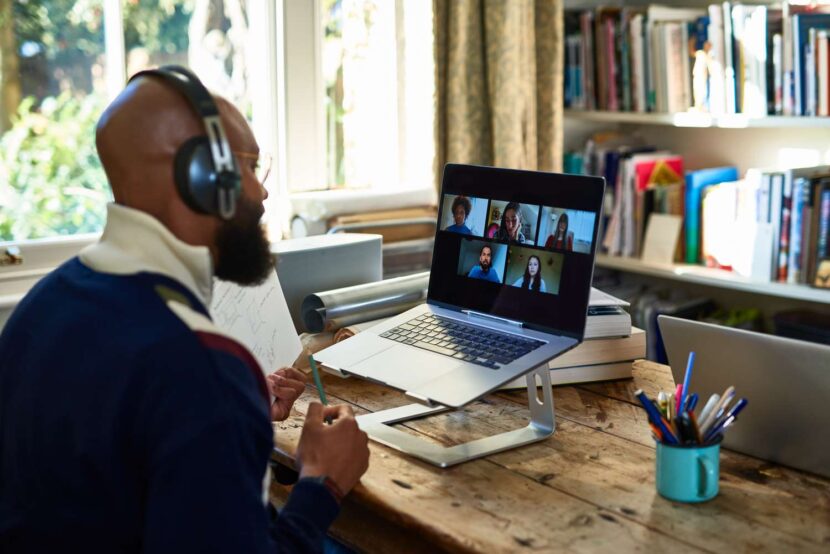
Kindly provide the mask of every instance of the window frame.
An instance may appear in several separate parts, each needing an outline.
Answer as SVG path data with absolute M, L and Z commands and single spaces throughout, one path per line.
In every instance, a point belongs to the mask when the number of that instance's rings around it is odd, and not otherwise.
M 249 10 L 249 30 L 257 35 L 267 47 L 264 53 L 257 51 L 257 61 L 263 60 L 260 72 L 251 72 L 251 85 L 259 93 L 252 95 L 254 119 L 252 126 L 261 144 L 261 149 L 274 153 L 273 177 L 278 193 L 271 195 L 280 211 L 278 197 L 286 198 L 284 141 L 285 87 L 284 61 L 285 45 L 277 39 L 285 24 L 283 15 L 288 5 L 301 5 L 305 3 L 288 0 L 265 1 L 249 0 L 246 4 Z M 79 233 L 34 239 L 24 239 L 0 242 L 0 256 L 11 246 L 19 248 L 22 259 L 21 265 L 0 266 L 0 309 L 11 307 L 42 277 L 68 259 L 76 255 L 84 247 L 99 240 L 100 233 Z M 106 61 L 105 77 L 108 102 L 114 99 L 123 89 L 127 79 L 127 63 L 124 39 L 123 10 L 120 0 L 103 0 L 105 57 Z M 255 56 L 247 52 L 250 60 Z

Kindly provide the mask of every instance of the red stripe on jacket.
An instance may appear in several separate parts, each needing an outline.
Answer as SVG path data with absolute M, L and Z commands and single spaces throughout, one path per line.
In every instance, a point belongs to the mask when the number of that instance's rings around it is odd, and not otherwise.
M 221 351 L 236 357 L 241 361 L 251 370 L 258 385 L 258 387 L 267 405 L 270 403 L 270 396 L 264 374 L 258 362 L 246 348 L 237 342 L 227 337 L 202 331 L 195 331 L 200 343 L 209 348 Z

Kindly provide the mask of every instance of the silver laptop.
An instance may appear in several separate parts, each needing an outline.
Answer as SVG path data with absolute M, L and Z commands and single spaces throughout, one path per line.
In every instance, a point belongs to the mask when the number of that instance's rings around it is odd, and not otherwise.
M 694 350 L 696 355 L 689 391 L 699 393 L 701 407 L 712 393 L 722 394 L 729 385 L 735 386 L 736 398 L 746 397 L 749 403 L 724 435 L 723 446 L 763 459 L 830 477 L 830 406 L 830 347 L 818 344 L 665 316 L 658 316 L 658 323 L 666 348 L 675 382 L 682 383 L 689 351 Z
M 315 354 L 314 358 L 328 370 L 343 375 L 354 375 L 404 391 L 411 398 L 426 405 L 463 406 L 576 346 L 583 339 L 604 189 L 603 178 L 448 164 L 444 171 L 427 302 L 375 327 Z

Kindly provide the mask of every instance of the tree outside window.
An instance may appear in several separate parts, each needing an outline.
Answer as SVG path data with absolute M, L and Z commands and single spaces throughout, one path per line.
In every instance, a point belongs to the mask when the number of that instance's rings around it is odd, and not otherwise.
M 106 73 L 115 69 L 106 67 L 105 10 L 121 8 L 124 39 L 123 69 L 127 75 L 148 67 L 172 63 L 190 65 L 210 88 L 228 97 L 249 117 L 252 105 L 247 95 L 246 43 L 248 34 L 248 17 L 244 0 L 126 0 L 120 3 L 116 0 L 0 0 L 0 181 L 0 241 L 19 240 L 101 231 L 110 194 L 94 145 L 94 126 L 107 101 Z

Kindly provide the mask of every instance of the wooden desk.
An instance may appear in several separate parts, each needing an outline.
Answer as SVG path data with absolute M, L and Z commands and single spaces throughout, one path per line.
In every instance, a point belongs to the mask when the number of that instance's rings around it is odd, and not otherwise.
M 569 387 L 554 387 L 557 432 L 545 441 L 446 469 L 435 468 L 371 441 L 370 469 L 346 500 L 331 533 L 356 549 L 374 552 L 474 551 L 479 552 L 581 551 L 712 552 L 830 552 L 830 480 L 775 465 L 728 451 L 721 451 L 720 495 L 710 502 L 695 505 L 670 502 L 656 494 L 654 480 L 655 448 L 645 416 L 632 393 L 641 387 L 653 398 L 658 390 L 674 390 L 673 380 L 668 367 L 648 362 L 636 362 L 633 380 Z M 462 411 L 408 423 L 406 429 L 446 445 L 469 440 L 527 424 L 526 390 L 494 395 Z M 327 374 L 323 382 L 331 401 L 351 403 L 358 414 L 408 403 L 398 392 L 355 379 L 343 380 Z M 291 465 L 308 401 L 317 399 L 313 386 L 297 401 L 295 416 L 276 426 L 277 459 Z M 274 483 L 271 497 L 278 505 L 284 502 L 289 488 Z

